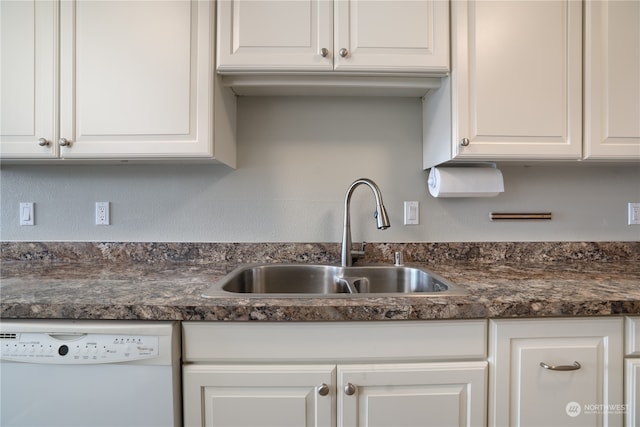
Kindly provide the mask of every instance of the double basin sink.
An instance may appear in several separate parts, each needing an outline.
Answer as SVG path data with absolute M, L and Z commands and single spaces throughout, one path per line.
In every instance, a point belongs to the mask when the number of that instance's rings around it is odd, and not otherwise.
M 432 296 L 460 295 L 466 293 L 454 284 L 427 270 L 408 266 L 352 266 L 346 267 L 327 265 L 290 264 L 264 264 L 239 267 L 204 292 L 203 297 L 239 296 L 246 297 L 304 297 L 308 296 L 331 297 L 353 297 L 358 295 L 371 297 L 409 295 Z

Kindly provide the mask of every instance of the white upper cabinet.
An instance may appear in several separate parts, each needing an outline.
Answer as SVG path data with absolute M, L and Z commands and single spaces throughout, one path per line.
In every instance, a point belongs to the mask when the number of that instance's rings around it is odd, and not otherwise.
M 2 0 L 0 6 L 0 156 L 5 157 L 16 155 L 26 158 L 53 158 L 57 155 L 56 90 L 57 45 L 56 40 L 58 4 L 52 1 L 16 1 Z
M 448 1 L 438 0 L 408 0 L 381 1 L 353 0 L 339 0 L 334 2 L 334 39 L 332 56 L 335 70 L 339 71 L 376 72 L 404 72 L 446 74 L 449 70 L 449 20 Z
M 222 72 L 230 70 L 257 71 L 325 71 L 333 68 L 328 52 L 332 45 L 332 26 L 333 2 L 324 0 L 271 1 L 259 0 L 253 1 L 231 0 L 220 0 L 218 4 L 217 61 L 217 69 Z M 323 49 L 328 50 L 324 58 L 322 55 Z
M 448 0 L 303 0 L 289 1 L 267 0 L 220 0 L 218 4 L 218 72 L 254 71 L 258 72 L 338 71 L 366 73 L 393 73 L 446 74 L 449 69 L 449 29 Z
M 424 98 L 424 168 L 454 159 L 580 159 L 582 147 L 582 2 L 569 0 L 555 1 L 453 1 L 451 6 L 452 24 L 452 71 L 450 77 L 444 78 L 440 89 L 431 92 Z
M 429 89 L 439 86 L 439 77 L 449 72 L 449 1 L 443 0 L 219 0 L 218 4 L 217 71 L 225 76 L 223 81 L 239 95 L 290 94 L 331 94 L 344 95 L 359 94 L 374 95 L 423 96 Z
M 640 159 L 640 1 L 586 1 L 585 6 L 585 114 L 584 157 L 588 159 Z
M 27 76 L 18 80 L 20 93 L 12 94 L 11 103 L 16 98 L 29 103 L 29 74 L 45 75 L 47 83 L 59 88 L 59 93 L 44 106 L 53 105 L 57 112 L 46 116 L 58 117 L 58 129 L 42 136 L 51 142 L 46 155 L 70 159 L 108 160 L 129 159 L 215 159 L 233 166 L 235 162 L 235 97 L 219 86 L 214 70 L 214 46 L 211 34 L 214 29 L 214 3 L 207 1 L 174 0 L 158 2 L 142 1 L 64 1 L 58 2 L 25 2 L 40 8 L 42 3 L 60 14 L 47 26 L 40 28 L 37 14 L 21 19 L 35 28 L 36 37 L 46 30 L 45 43 L 43 47 L 36 41 L 31 50 L 37 53 L 35 63 L 24 63 Z M 37 123 L 42 115 L 40 102 L 9 112 L 11 120 L 6 120 L 3 95 L 3 123 L 18 124 L 24 129 L 32 116 Z M 28 47 L 29 41 L 3 38 L 3 90 L 18 78 L 5 73 L 15 67 L 5 55 L 5 43 L 9 46 L 9 54 Z M 11 145 L 2 136 L 2 158 L 28 158 L 33 147 Z M 38 62 L 42 50 L 59 50 L 59 64 L 54 61 Z M 2 21 L 11 21 L 15 12 L 5 13 L 6 6 L 3 1 Z M 41 92 L 36 78 L 34 86 L 37 92 Z M 52 91 L 45 86 L 44 91 L 50 97 Z

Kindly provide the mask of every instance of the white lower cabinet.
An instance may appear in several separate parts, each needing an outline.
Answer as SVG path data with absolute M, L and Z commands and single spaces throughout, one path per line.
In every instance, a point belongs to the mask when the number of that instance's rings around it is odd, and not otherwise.
M 337 395 L 338 427 L 363 426 L 413 427 L 418 426 L 478 426 L 485 425 L 484 421 L 486 410 L 485 388 L 487 372 L 487 362 L 424 363 L 412 364 L 338 365 Z
M 640 426 L 636 408 L 640 402 L 640 317 L 624 319 L 620 317 L 602 318 L 520 319 L 394 322 L 259 322 L 183 322 L 183 364 L 184 425 L 190 426 L 319 426 L 342 427 L 367 426 L 486 426 L 550 426 L 623 426 Z M 623 332 L 626 328 L 626 348 Z
M 634 427 L 640 425 L 640 415 L 638 412 L 638 408 L 640 405 L 640 358 L 625 358 L 625 412 L 626 410 L 625 423 L 625 427 Z
M 192 365 L 184 367 L 185 397 L 185 425 L 250 427 L 261 426 L 343 426 L 387 426 L 391 427 L 436 426 L 484 426 L 486 400 L 485 393 L 487 370 L 487 362 L 453 362 L 444 363 L 329 365 Z
M 626 427 L 635 427 L 640 425 L 640 414 L 638 411 L 640 407 L 640 317 L 629 317 L 625 319 L 625 363 L 624 367 L 625 373 L 625 411 L 626 409 L 625 424 Z
M 486 321 L 298 323 L 267 324 L 184 322 L 184 360 L 183 373 L 185 426 L 341 426 L 486 426 L 486 390 L 487 384 L 486 339 Z
M 334 397 L 335 366 L 326 365 L 191 365 L 184 368 L 184 410 L 185 426 L 225 426 L 246 427 L 269 426 L 295 427 L 330 426 L 334 425 L 335 411 Z
M 490 320 L 489 355 L 490 370 L 489 391 L 489 426 L 622 426 L 625 409 L 623 398 L 623 318 L 603 318 L 599 319 L 542 319 Z

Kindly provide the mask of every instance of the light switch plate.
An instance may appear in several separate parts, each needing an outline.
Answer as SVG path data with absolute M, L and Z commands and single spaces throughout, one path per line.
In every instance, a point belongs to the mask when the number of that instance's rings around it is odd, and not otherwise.
M 19 220 L 21 226 L 34 226 L 34 202 L 21 202 L 20 205 Z
M 404 225 L 415 225 L 419 224 L 419 201 L 404 201 Z
M 640 225 L 640 203 L 628 203 L 628 225 Z

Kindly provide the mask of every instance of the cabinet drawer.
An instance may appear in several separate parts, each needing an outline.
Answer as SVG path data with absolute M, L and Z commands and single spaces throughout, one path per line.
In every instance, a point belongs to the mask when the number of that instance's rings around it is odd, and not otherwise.
M 286 361 L 304 362 L 309 361 L 386 361 L 469 360 L 486 358 L 487 325 L 485 320 L 460 320 L 456 321 L 390 322 L 303 322 L 261 323 L 183 322 L 184 346 L 183 357 L 186 362 L 203 362 L 208 361 L 241 363 L 258 361 L 262 363 Z
M 626 317 L 625 320 L 625 355 L 630 356 L 640 356 L 640 317 Z

